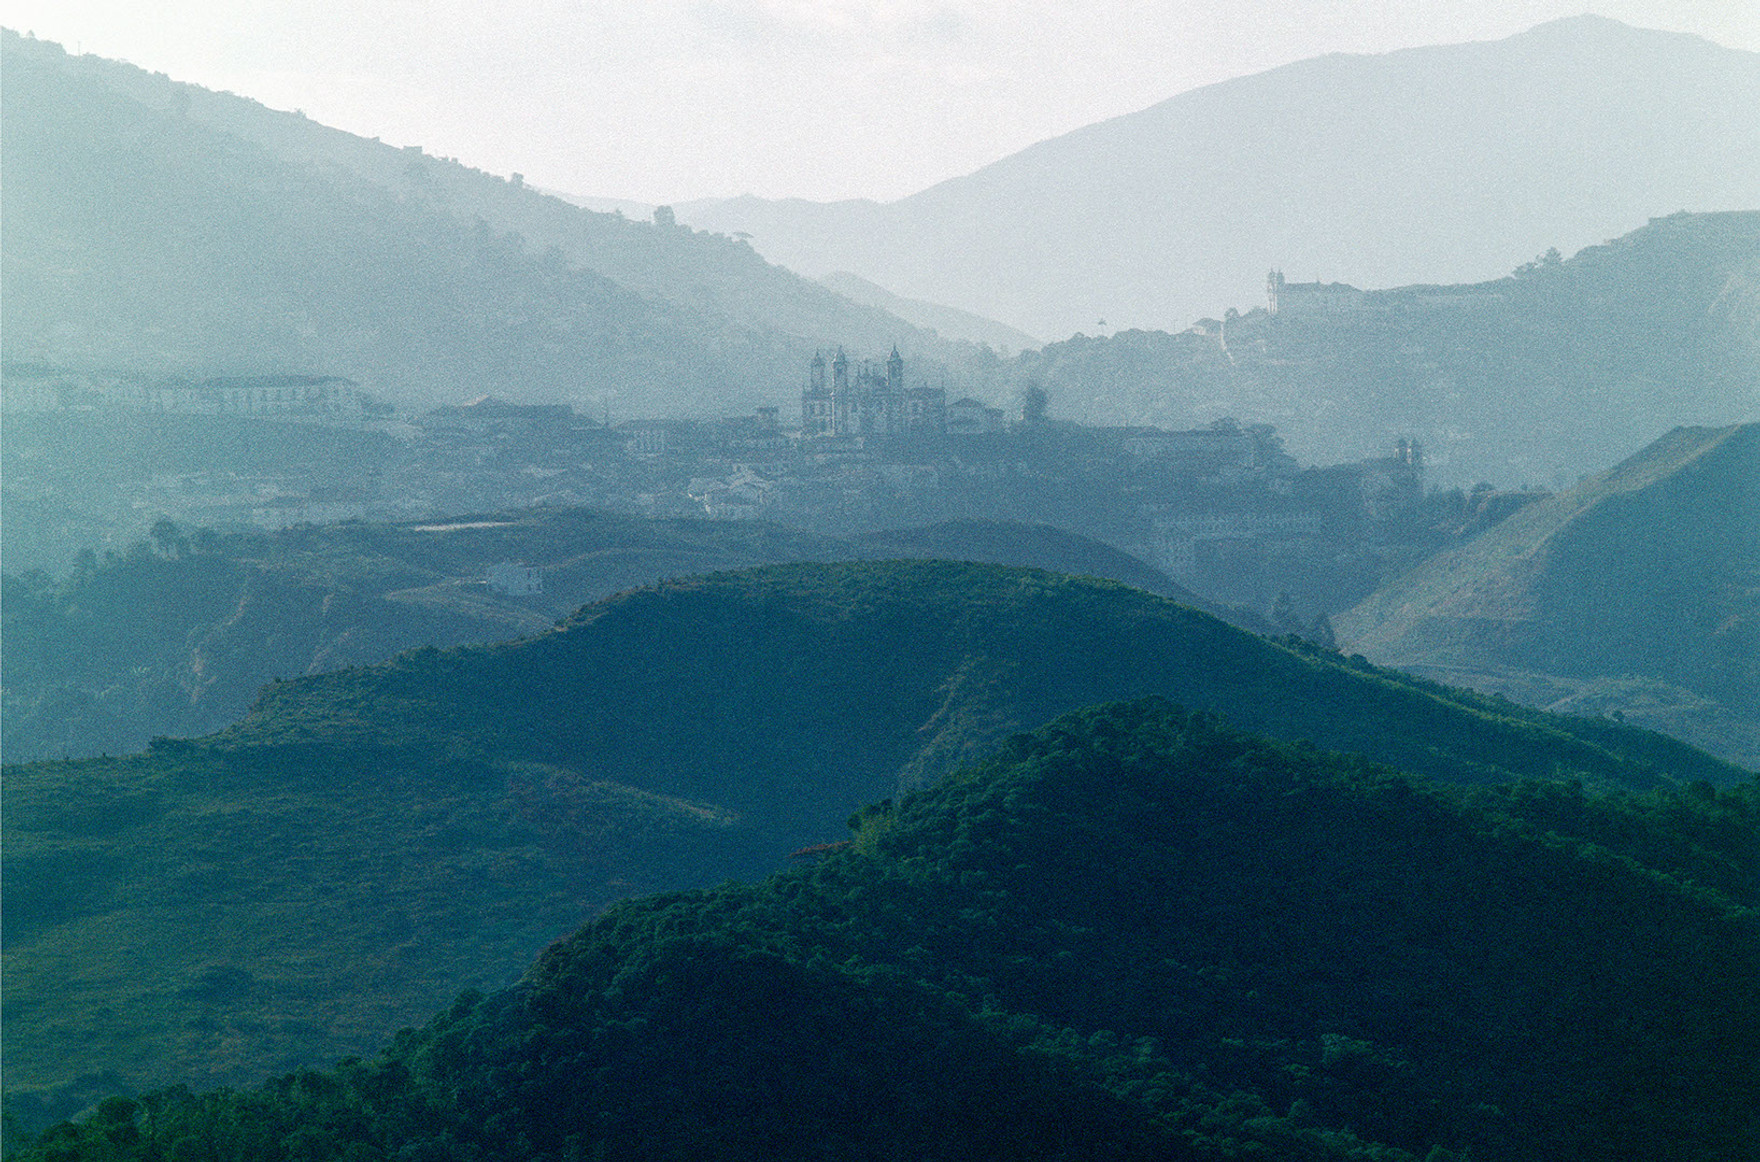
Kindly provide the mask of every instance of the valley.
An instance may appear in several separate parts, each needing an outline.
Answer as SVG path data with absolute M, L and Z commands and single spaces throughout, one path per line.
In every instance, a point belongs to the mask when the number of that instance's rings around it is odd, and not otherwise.
M 560 1162 L 565 1159 L 1291 1159 L 1363 1162 L 1723 1162 L 1760 1145 L 1760 121 L 1760 52 L 1585 14 L 1517 30 L 1489 8 L 1469 39 L 1282 40 L 1301 12 L 1192 9 L 1182 55 L 1264 40 L 1251 70 L 1034 143 L 892 201 L 698 196 L 554 194 L 560 177 L 642 161 L 688 108 L 703 151 L 807 150 L 822 169 L 853 164 L 825 134 L 852 100 L 866 160 L 916 174 L 965 114 L 1024 116 L 992 87 L 1032 58 L 994 50 L 995 12 L 825 6 L 509 9 L 354 12 L 363 29 L 325 41 L 325 7 L 264 0 L 253 61 L 199 85 L 17 30 L 0 30 L 0 312 L 0 1026 L 6 1162 Z M 494 136 L 554 150 L 501 175 L 437 112 L 464 93 L 501 119 Z M 377 95 L 352 133 L 241 95 L 319 78 L 324 100 Z M 1039 61 L 1044 93 L 1118 30 L 1097 19 Z M 229 18 L 169 4 L 151 31 L 197 51 Z M 639 61 L 639 118 L 603 118 L 618 50 Z M 887 139 L 891 101 L 941 99 L 934 131 Z M 436 118 L 429 146 L 378 138 L 418 107 Z M 832 76 L 807 110 L 769 103 L 807 76 Z M 1047 10 L 1009 35 L 1074 26 Z M 1145 24 L 1132 77 L 1158 67 Z M 1414 8 L 1410 28 L 1469 25 Z

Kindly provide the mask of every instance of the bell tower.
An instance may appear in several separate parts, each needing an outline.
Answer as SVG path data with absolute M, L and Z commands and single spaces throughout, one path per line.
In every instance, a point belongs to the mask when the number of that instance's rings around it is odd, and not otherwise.
M 849 377 L 849 362 L 843 349 L 840 345 L 832 363 L 833 381 L 833 394 L 846 394 L 850 388 Z

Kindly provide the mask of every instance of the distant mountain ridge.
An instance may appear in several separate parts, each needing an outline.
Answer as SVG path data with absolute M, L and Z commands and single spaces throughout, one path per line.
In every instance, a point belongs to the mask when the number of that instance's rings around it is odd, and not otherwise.
M 1013 328 L 965 311 L 920 300 L 902 298 L 867 280 L 848 272 L 834 272 L 819 279 L 821 283 L 849 299 L 885 310 L 916 325 L 932 329 L 946 337 L 987 344 L 1003 355 L 1040 346 L 1039 340 Z
M 1760 120 L 1742 111 L 1760 107 L 1760 54 L 1723 48 L 1693 36 L 1632 28 L 1603 17 L 1558 20 L 1504 40 L 1411 49 L 1376 56 L 1330 55 L 1190 91 L 1148 109 L 1076 130 L 893 203 L 768 201 L 749 197 L 679 206 L 680 219 L 711 230 L 747 232 L 765 256 L 808 275 L 850 270 L 897 293 L 971 310 L 1052 340 L 1096 326 L 1175 329 L 1197 317 L 1261 303 L 1266 269 L 1368 287 L 1480 281 L 1552 246 L 1571 252 L 1678 210 L 1760 209 Z
M 157 372 L 315 371 L 348 376 L 400 406 L 422 406 L 494 394 L 527 402 L 563 401 L 651 413 L 731 414 L 793 397 L 812 349 L 834 342 L 875 351 L 897 344 L 921 367 L 963 361 L 973 353 L 774 266 L 734 239 L 599 214 L 413 148 L 398 149 L 116 62 L 73 55 L 8 30 L 3 33 L 7 157 L 5 279 L 9 356 L 67 366 Z
M 1232 415 L 1274 424 L 1298 459 L 1325 464 L 1377 454 L 1403 436 L 1422 443 L 1430 480 L 1468 488 L 1481 481 L 1565 488 L 1584 474 L 1603 471 L 1676 426 L 1722 426 L 1760 417 L 1760 210 L 1671 214 L 1565 259 L 1554 251 L 1483 284 L 1360 289 L 1284 284 L 1276 314 L 1263 307 L 1183 333 L 1123 331 L 1108 337 L 1076 337 L 1019 355 L 1010 371 L 1017 382 L 1037 382 L 1050 394 L 1053 415 L 1181 428 Z

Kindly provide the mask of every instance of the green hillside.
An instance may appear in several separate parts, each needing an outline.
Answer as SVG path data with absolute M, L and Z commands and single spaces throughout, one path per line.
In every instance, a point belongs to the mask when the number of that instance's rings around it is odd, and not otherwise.
M 1313 748 L 1272 744 L 1155 700 L 1090 709 L 1008 742 L 997 757 L 934 788 L 858 814 L 852 844 L 764 883 L 627 902 L 548 950 L 513 989 L 463 996 L 421 1031 L 405 1030 L 379 1058 L 291 1074 L 256 1091 L 192 1098 L 185 1089 L 105 1102 L 86 1124 L 55 1129 L 21 1159 L 701 1158 L 718 1159 L 1354 1159 L 1379 1162 L 1509 1162 L 1574 1158 L 1660 1162 L 1747 1158 L 1760 1138 L 1760 918 L 1760 786 L 1609 801 L 1551 785 L 1454 790 Z
M 228 94 L 210 93 L 121 63 L 66 55 L 58 46 L 4 33 L 5 285 L 9 358 L 43 360 L 63 367 L 177 374 L 313 371 L 346 376 L 400 406 L 455 402 L 489 392 L 513 400 L 605 404 L 648 413 L 735 413 L 793 395 L 813 347 L 834 341 L 875 348 L 897 342 L 918 361 L 965 360 L 974 353 L 768 264 L 734 239 L 592 213 L 450 161 L 357 138 Z
M 394 524 L 350 523 L 246 535 L 176 530 L 107 561 L 87 556 L 63 579 L 32 573 L 0 577 L 0 651 L 7 677 L 0 699 L 6 722 L 0 755 L 6 761 L 132 753 L 154 737 L 210 734 L 244 717 L 261 686 L 272 680 L 379 662 L 412 647 L 486 643 L 543 631 L 587 602 L 663 578 L 785 561 L 936 557 L 1029 566 L 1115 580 L 1203 608 L 1203 602 L 1136 558 L 1084 537 L 1045 526 L 966 521 L 845 538 L 819 536 L 767 523 L 637 519 L 584 509 L 543 508 Z M 520 562 L 540 571 L 542 592 L 514 596 L 498 593 L 483 583 L 487 569 L 501 562 Z M 1208 608 L 1247 628 L 1269 629 L 1252 611 Z M 294 455 L 313 451 L 293 438 L 309 429 L 278 434 Z M 155 425 L 139 424 L 151 436 L 165 436 Z
M 1478 676 L 1529 675 L 1528 684 L 1562 699 L 1569 688 L 1588 701 L 1596 684 L 1632 683 L 1659 703 L 1654 723 L 1753 762 L 1760 761 L 1760 423 L 1717 429 L 1679 428 L 1630 459 L 1569 491 L 1528 507 L 1461 548 L 1441 554 L 1387 585 L 1334 623 L 1343 641 L 1379 662 L 1477 684 Z
M 1138 692 L 1164 694 L 1270 733 L 1373 754 L 1421 773 L 1467 782 L 1552 774 L 1554 762 L 1589 780 L 1647 787 L 1678 763 L 1682 777 L 1728 778 L 1690 748 L 1608 723 L 1563 721 L 1419 683 L 1320 650 L 1276 645 L 1195 610 L 1117 584 L 941 560 L 869 564 L 800 564 L 676 581 L 620 595 L 580 611 L 556 634 L 484 649 L 416 651 L 390 663 L 267 688 L 249 718 L 212 740 L 224 748 L 356 745 L 400 747 L 412 736 L 469 752 L 564 760 L 591 753 L 600 765 L 658 779 L 655 757 L 678 771 L 680 793 L 719 793 L 718 763 L 680 756 L 694 747 L 736 751 L 741 742 L 788 754 L 778 739 L 838 737 L 856 749 L 867 741 L 889 756 L 882 769 L 896 770 L 902 761 L 938 773 L 1014 730 L 1080 705 Z
M 7 767 L 3 783 L 7 1084 L 21 1113 L 70 1112 L 100 1092 L 182 1078 L 199 1085 L 253 1083 L 266 1073 L 368 1050 L 464 988 L 500 985 L 549 941 L 620 897 L 768 874 L 794 849 L 841 837 L 848 812 L 986 754 L 1010 734 L 1093 702 L 1158 693 L 1277 737 L 1358 752 L 1455 783 L 1577 779 L 1593 789 L 1740 782 L 1746 774 L 1671 740 L 1603 720 L 1565 719 L 1419 682 L 1314 648 L 1268 642 L 1187 607 L 1117 584 L 993 566 L 923 561 L 784 566 L 670 582 L 592 604 L 551 632 L 498 646 L 414 650 L 391 661 L 268 686 L 249 719 L 204 741 L 165 741 L 134 757 Z

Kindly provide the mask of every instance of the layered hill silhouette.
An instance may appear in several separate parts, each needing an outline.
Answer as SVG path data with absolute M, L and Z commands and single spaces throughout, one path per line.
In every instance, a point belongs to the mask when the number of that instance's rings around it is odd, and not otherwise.
M 1760 423 L 1713 429 L 1677 429 L 1608 472 L 1527 508 L 1463 546 L 1426 561 L 1335 621 L 1343 642 L 1379 662 L 1591 713 L 1621 702 L 1634 719 L 1694 740 L 1750 765 L 1760 764 L 1760 450 Z
M 1639 1161 L 1744 1157 L 1754 1142 L 1760 1050 L 1757 788 L 1607 800 L 1555 785 L 1452 790 L 1341 755 L 1270 743 L 1153 699 L 1071 714 L 938 786 L 852 817 L 853 840 L 817 863 L 763 882 L 627 902 L 546 951 L 516 986 L 489 996 L 468 992 L 420 1031 L 405 1030 L 379 1058 L 293 1073 L 252 1092 L 108 1099 L 84 1125 L 58 1127 L 22 1159 L 214 1158 L 216 1162 L 373 1157 L 844 1159 L 1089 1157 L 1198 1160 L 1261 1157 L 1392 1162 L 1593 1158 Z
M 1299 459 L 1324 464 L 1383 454 L 1401 437 L 1417 438 L 1425 451 L 1430 479 L 1467 488 L 1482 481 L 1563 489 L 1587 473 L 1603 471 L 1677 425 L 1721 426 L 1760 417 L 1760 211 L 1670 215 L 1567 258 L 1552 252 L 1502 278 L 1477 285 L 1413 286 L 1358 293 L 1349 288 L 1285 287 L 1276 314 L 1262 308 L 1185 333 L 1126 331 L 1107 337 L 1079 337 L 1021 354 L 1010 368 L 1017 382 L 1042 385 L 1060 418 L 1189 427 L 1233 415 L 1273 423 Z
M 1453 783 L 1578 779 L 1593 789 L 1741 782 L 1744 772 L 1669 739 L 1604 720 L 1562 718 L 1420 682 L 1306 646 L 1268 642 L 1187 607 L 1118 584 L 994 566 L 928 561 L 783 566 L 665 583 L 591 605 L 552 632 L 499 646 L 413 651 L 389 662 L 269 686 L 250 718 L 204 741 L 159 741 L 143 756 L 7 767 L 4 782 L 8 1086 L 23 1117 L 71 1112 L 104 1091 L 167 1082 L 250 1084 L 268 1072 L 366 1051 L 464 988 L 501 985 L 546 944 L 622 896 L 766 875 L 792 850 L 841 838 L 848 813 L 987 753 L 1012 733 L 1099 700 L 1160 694 L 1280 738 L 1351 750 Z
M 1572 252 L 1671 212 L 1760 208 L 1760 131 L 1747 111 L 1760 104 L 1760 54 L 1723 48 L 1693 36 L 1645 30 L 1589 16 L 1552 22 L 1504 40 L 1413 49 L 1372 56 L 1333 54 L 1183 93 L 1151 108 L 1073 131 L 893 203 L 730 200 L 680 206 L 681 218 L 708 229 L 746 231 L 765 256 L 809 275 L 850 270 L 900 295 L 972 310 L 1051 340 L 1093 329 L 1098 319 L 1117 327 L 1175 329 L 1200 316 L 1261 303 L 1265 270 L 1366 286 L 1482 281 L 1551 246 Z
M 393 524 L 348 523 L 252 534 L 176 530 L 112 559 L 85 558 L 61 580 L 42 573 L 6 574 L 0 610 L 0 652 L 6 663 L 4 761 L 134 753 L 156 736 L 206 735 L 242 718 L 265 682 L 387 660 L 408 648 L 483 644 L 542 632 L 587 602 L 661 579 L 790 561 L 931 557 L 1033 567 L 1119 581 L 1208 611 L 1256 632 L 1272 628 L 1255 611 L 1209 604 L 1135 557 L 1082 536 L 1042 525 L 965 521 L 837 539 L 766 523 L 639 519 L 594 510 L 547 508 Z M 540 592 L 498 593 L 484 581 L 491 568 L 514 561 L 539 573 Z
M 848 272 L 834 272 L 822 277 L 819 281 L 850 300 L 875 307 L 919 326 L 931 329 L 946 338 L 963 339 L 986 344 L 1004 354 L 1039 347 L 1040 340 L 1008 326 L 968 312 L 920 300 L 902 298 L 867 280 Z
M 178 374 L 310 371 L 347 376 L 400 406 L 455 402 L 488 392 L 517 401 L 572 402 L 646 413 L 734 413 L 796 393 L 807 356 L 829 341 L 878 351 L 896 342 L 919 367 L 965 358 L 969 351 L 767 263 L 737 240 L 583 210 L 504 179 L 411 149 L 399 149 L 116 62 L 80 56 L 4 32 L 7 244 L 3 261 L 9 356 L 78 368 Z
M 1671 217 L 1526 277 L 1472 287 L 1401 286 L 1396 309 L 1359 312 L 1335 335 L 1325 327 L 1296 345 L 1264 331 L 1205 337 L 1138 331 L 1058 343 L 1008 363 L 769 264 L 736 238 L 600 214 L 447 160 L 334 131 L 301 117 L 4 33 L 7 245 L 0 259 L 10 358 L 148 374 L 326 373 L 348 376 L 401 407 L 494 396 L 640 414 L 728 414 L 792 399 L 812 349 L 831 343 L 878 352 L 896 342 L 916 373 L 995 402 L 1035 384 L 1051 390 L 1054 416 L 1089 422 L 1196 426 L 1228 415 L 1278 425 L 1299 457 L 1318 464 L 1382 453 L 1393 437 L 1418 436 L 1447 482 L 1551 485 L 1603 467 L 1673 424 L 1722 424 L 1751 418 L 1760 368 L 1760 239 L 1750 214 Z M 1002 263 L 1017 254 L 1082 321 L 1130 322 L 1131 312 L 1085 304 L 1081 255 L 1125 254 L 1148 302 L 1172 303 L 1174 284 L 1194 296 L 1182 318 L 1260 302 L 1266 266 L 1380 287 L 1502 272 L 1549 247 L 1576 248 L 1670 209 L 1760 205 L 1749 119 L 1754 55 L 1590 19 L 1547 26 L 1507 41 L 1360 58 L 1331 57 L 1211 88 L 1051 143 L 903 203 L 825 219 L 826 237 L 871 242 L 939 273 L 977 262 L 976 283 L 1028 293 L 1035 279 Z M 917 322 L 1016 348 L 1007 335 L 931 307 L 975 304 L 843 260 L 818 268 L 868 303 L 891 304 Z M 1238 119 L 1282 125 L 1301 140 L 1302 163 L 1232 186 L 1255 128 Z M 1188 273 L 1140 231 L 1165 232 L 1164 248 L 1215 244 L 1241 294 Z M 1179 140 L 1196 133 L 1219 152 L 1210 169 L 1133 138 L 1139 121 Z M 919 199 L 957 203 L 945 223 L 891 237 L 884 218 Z M 1415 261 L 1354 267 L 1294 244 L 1319 238 L 1364 256 L 1411 252 Z M 1639 191 L 1654 202 L 1587 231 L 1552 216 L 1601 213 Z M 1422 260 L 1426 246 L 1463 243 L 1496 254 L 1475 265 Z M 1364 90 L 1332 140 L 1306 123 Z M 1013 203 L 1019 188 L 1076 217 L 1070 225 Z M 1453 171 L 1457 164 L 1523 193 L 1518 206 Z M 1626 101 L 1650 107 L 1667 130 L 1637 131 Z M 1175 196 L 1223 206 L 1208 217 L 1163 203 Z M 1151 194 L 1164 160 L 1178 175 L 1173 194 Z M 1513 236 L 1482 218 L 1539 216 Z M 1402 244 L 1361 234 L 1392 223 L 1413 235 Z M 1001 201 L 966 207 L 961 190 L 992 190 Z M 1578 99 L 1589 74 L 1622 78 Z M 1363 172 L 1347 180 L 1325 168 L 1328 156 Z M 1381 204 L 1399 197 L 1433 200 L 1429 209 Z M 1464 316 L 1436 305 L 1484 300 Z M 1478 84 L 1499 100 L 1459 101 Z M 1277 227 L 1253 215 L 1298 217 Z

